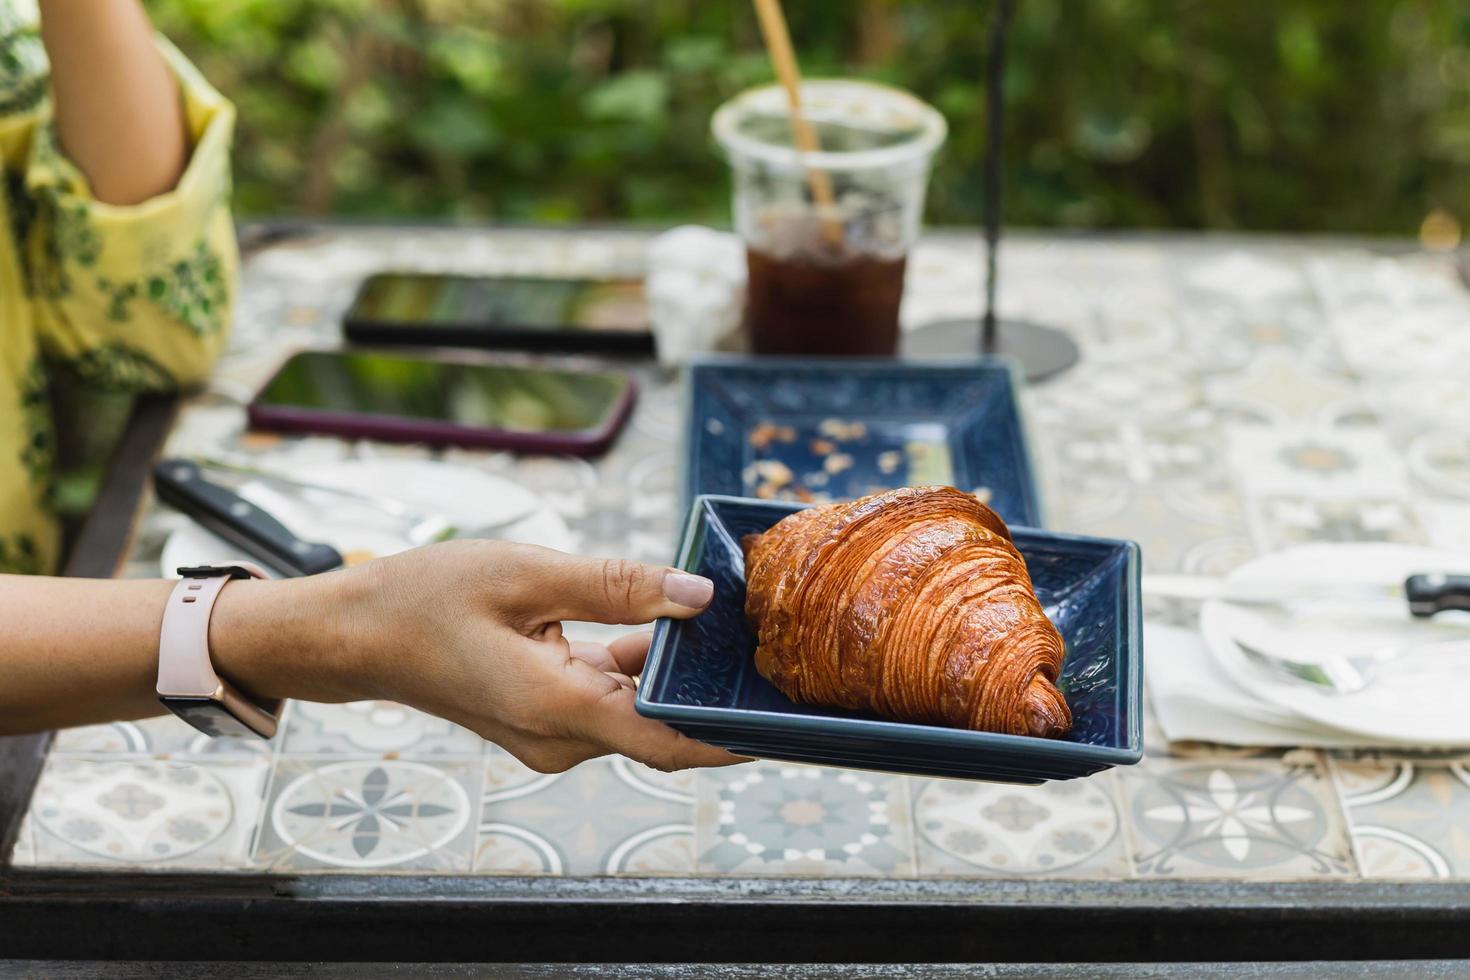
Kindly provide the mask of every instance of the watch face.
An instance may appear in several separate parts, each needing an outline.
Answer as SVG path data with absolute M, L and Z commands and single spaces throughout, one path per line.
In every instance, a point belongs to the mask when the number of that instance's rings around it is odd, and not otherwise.
M 168 696 L 159 698 L 161 702 L 188 724 L 202 732 L 213 737 L 260 737 L 254 731 L 229 712 L 220 702 L 209 698 L 196 698 Z

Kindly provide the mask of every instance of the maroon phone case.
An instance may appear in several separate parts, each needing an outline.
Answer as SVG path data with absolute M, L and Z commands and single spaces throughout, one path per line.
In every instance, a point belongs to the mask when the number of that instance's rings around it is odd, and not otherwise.
M 634 377 L 626 376 L 627 386 L 598 427 L 572 432 L 534 433 L 396 416 L 352 413 L 290 406 L 271 406 L 254 399 L 246 409 L 251 428 L 283 432 L 318 434 L 396 442 L 502 449 L 528 453 L 545 453 L 593 456 L 604 452 L 611 444 L 630 415 L 636 399 L 637 385 Z M 260 391 L 269 387 L 269 379 Z

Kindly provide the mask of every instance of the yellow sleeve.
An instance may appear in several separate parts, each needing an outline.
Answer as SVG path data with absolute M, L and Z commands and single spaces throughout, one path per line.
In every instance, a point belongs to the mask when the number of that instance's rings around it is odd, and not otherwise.
M 239 261 L 228 204 L 230 188 L 229 154 L 235 110 L 171 45 L 159 43 L 179 82 L 192 149 L 188 166 L 173 190 L 136 205 L 116 206 L 94 200 L 84 175 L 61 153 L 49 112 L 44 112 L 34 132 L 24 179 L 36 212 L 25 246 L 39 339 L 47 356 L 63 363 L 89 383 L 108 388 L 135 391 L 166 390 L 203 381 L 227 339 Z

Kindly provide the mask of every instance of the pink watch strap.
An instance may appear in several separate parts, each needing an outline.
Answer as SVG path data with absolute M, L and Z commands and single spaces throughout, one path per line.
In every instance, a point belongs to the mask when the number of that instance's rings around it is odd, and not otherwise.
M 262 705 L 249 699 L 216 673 L 209 652 L 208 639 L 210 618 L 219 593 L 236 577 L 266 578 L 260 567 L 237 561 L 228 566 L 181 569 L 183 576 L 174 588 L 165 607 L 160 636 L 157 692 L 162 702 L 192 724 L 212 734 L 245 729 L 267 739 L 275 733 L 278 704 Z

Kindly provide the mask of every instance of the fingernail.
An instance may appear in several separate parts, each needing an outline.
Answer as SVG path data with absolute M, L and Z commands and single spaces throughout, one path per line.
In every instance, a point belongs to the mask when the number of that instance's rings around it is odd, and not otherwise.
M 670 571 L 663 580 L 663 593 L 668 600 L 677 604 L 691 608 L 700 609 L 706 606 L 713 596 L 714 585 L 712 581 L 701 576 L 680 572 Z

